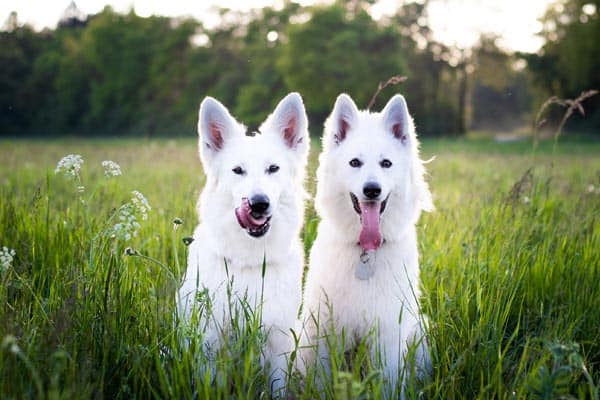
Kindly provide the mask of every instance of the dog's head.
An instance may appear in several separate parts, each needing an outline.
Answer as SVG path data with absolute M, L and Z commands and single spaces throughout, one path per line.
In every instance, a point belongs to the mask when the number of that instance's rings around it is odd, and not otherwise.
M 394 96 L 380 113 L 371 113 L 358 110 L 354 102 L 348 95 L 342 94 L 337 99 L 332 113 L 326 122 L 323 141 L 324 149 L 318 175 L 317 206 L 320 212 L 334 219 L 343 230 L 351 232 L 359 231 L 356 239 L 364 250 L 374 250 L 380 247 L 384 238 L 389 237 L 415 223 L 421 210 L 428 210 L 432 208 L 431 196 L 427 185 L 423 178 L 424 169 L 418 154 L 418 144 L 406 103 L 401 95 Z M 356 218 L 348 218 L 348 213 L 356 214 Z
M 207 176 L 205 217 L 224 218 L 226 223 L 230 223 L 232 219 L 252 237 L 262 237 L 268 232 L 277 210 L 290 205 L 290 196 L 294 196 L 303 179 L 309 144 L 308 145 L 307 119 L 301 97 L 296 93 L 290 93 L 278 104 L 275 110 L 260 127 L 260 133 L 253 136 L 245 136 L 246 128 L 235 120 L 221 103 L 210 97 L 205 98 L 200 107 L 198 128 L 199 134 L 200 156 Z

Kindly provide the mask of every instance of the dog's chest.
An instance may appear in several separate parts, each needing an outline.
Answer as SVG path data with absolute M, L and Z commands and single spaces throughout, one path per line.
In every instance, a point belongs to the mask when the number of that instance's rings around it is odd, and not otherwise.
M 299 274 L 295 274 L 293 269 L 275 262 L 251 266 L 230 262 L 227 267 L 206 275 L 203 283 L 214 293 L 216 302 L 228 302 L 230 297 L 247 302 L 252 307 L 262 303 L 264 307 L 271 307 L 276 306 L 277 302 L 282 302 L 286 299 L 300 296 Z
M 359 260 L 355 262 L 354 269 L 354 277 L 359 280 L 364 281 L 371 279 L 375 275 L 376 267 L 376 255 L 377 255 L 375 251 L 370 251 L 362 250 L 359 256 Z

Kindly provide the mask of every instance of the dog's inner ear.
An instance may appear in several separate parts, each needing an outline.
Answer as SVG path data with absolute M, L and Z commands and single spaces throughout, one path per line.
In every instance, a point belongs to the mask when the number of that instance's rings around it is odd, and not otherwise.
M 215 151 L 221 150 L 223 146 L 223 134 L 225 129 L 224 125 L 215 120 L 210 120 L 208 123 L 208 139 L 205 143 L 207 146 Z
M 403 123 L 397 123 L 392 125 L 392 132 L 395 138 L 401 140 L 402 143 L 405 143 L 407 138 L 406 132 L 404 132 Z
M 202 145 L 214 152 L 218 152 L 222 150 L 225 144 L 230 138 L 235 125 L 235 121 L 224 106 L 216 100 L 210 97 L 206 97 L 200 105 L 199 116 L 199 121 L 198 130 Z
M 283 138 L 287 146 L 293 149 L 299 144 L 301 143 L 303 139 L 298 125 L 298 119 L 296 115 L 292 112 L 287 115 L 283 125 Z
M 348 131 L 350 127 L 350 124 L 342 117 L 341 117 L 338 122 L 337 128 L 337 132 L 334 133 L 334 139 L 336 144 L 338 144 L 345 140 Z
M 300 95 L 296 93 L 290 93 L 279 103 L 271 117 L 269 117 L 267 124 L 274 128 L 283 140 L 286 146 L 293 150 L 297 149 L 305 139 L 307 122 L 304 107 Z
M 400 96 L 396 96 L 390 100 L 390 101 L 386 107 L 385 112 L 385 124 L 394 137 L 402 142 L 402 144 L 405 144 L 408 138 L 408 116 L 404 100 Z
M 353 101 L 348 95 L 342 94 L 337 98 L 333 114 L 334 118 L 333 131 L 333 138 L 336 145 L 339 144 L 347 138 L 348 133 L 352 127 L 352 125 L 355 120 L 357 113 L 356 106 Z

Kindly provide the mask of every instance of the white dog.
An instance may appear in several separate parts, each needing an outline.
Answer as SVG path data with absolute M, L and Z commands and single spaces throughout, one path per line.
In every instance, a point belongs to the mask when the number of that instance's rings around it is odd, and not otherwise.
M 351 98 L 343 93 L 338 97 L 332 113 L 325 124 L 323 148 L 317 173 L 318 182 L 315 205 L 321 218 L 316 239 L 311 250 L 304 300 L 304 330 L 299 351 L 300 370 L 312 364 L 316 354 L 327 363 L 328 350 L 324 344 L 324 336 L 332 333 L 339 335 L 343 328 L 350 338 L 364 338 L 371 330 L 375 329 L 386 378 L 394 386 L 402 370 L 410 343 L 415 343 L 415 367 L 422 370 L 430 364 L 417 300 L 419 296 L 419 273 L 417 240 L 415 226 L 421 211 L 433 209 L 430 191 L 424 179 L 424 168 L 419 156 L 417 140 L 404 98 L 399 95 L 393 97 L 380 114 L 359 111 Z
M 224 106 L 213 98 L 207 97 L 200 106 L 198 127 L 200 156 L 206 175 L 206 184 L 200 197 L 198 209 L 202 221 L 194 232 L 194 240 L 189 249 L 188 266 L 183 284 L 179 291 L 178 307 L 184 318 L 189 319 L 194 309 L 198 292 L 206 291 L 210 295 L 212 314 L 206 323 L 205 342 L 208 347 L 214 349 L 220 346 L 223 333 L 230 329 L 231 307 L 228 290 L 236 300 L 243 299 L 253 308 L 261 305 L 262 324 L 268 336 L 263 358 L 271 368 L 270 386 L 277 392 L 285 385 L 286 355 L 290 348 L 289 333 L 294 324 L 301 300 L 301 278 L 303 267 L 303 249 L 299 236 L 303 221 L 305 193 L 303 187 L 309 145 L 308 124 L 302 99 L 297 93 L 291 93 L 283 99 L 259 129 L 261 134 L 246 136 L 246 128 L 235 120 Z M 266 266 L 263 279 L 263 260 Z

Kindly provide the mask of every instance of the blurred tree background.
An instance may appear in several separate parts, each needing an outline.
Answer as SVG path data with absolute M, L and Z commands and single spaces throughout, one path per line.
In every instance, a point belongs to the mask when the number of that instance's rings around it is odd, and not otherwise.
M 55 29 L 36 30 L 19 23 L 17 14 L 10 14 L 0 34 L 0 135 L 138 135 L 143 136 L 194 135 L 201 98 L 210 94 L 226 104 L 238 119 L 254 130 L 288 91 L 298 91 L 303 95 L 311 123 L 311 133 L 318 135 L 338 93 L 347 91 L 364 109 L 379 83 L 396 74 L 409 78 L 400 86 L 386 89 L 373 108 L 378 111 L 393 92 L 404 93 L 421 135 L 460 135 L 469 130 L 505 132 L 529 126 L 539 106 L 550 94 L 571 99 L 586 89 L 600 89 L 600 0 L 567 0 L 550 5 L 543 19 L 544 47 L 536 54 L 513 54 L 498 46 L 498 37 L 484 33 L 472 49 L 457 49 L 435 41 L 428 25 L 427 1 L 405 2 L 394 15 L 375 20 L 371 15 L 372 0 L 339 0 L 327 5 L 305 7 L 287 0 L 279 7 L 242 12 L 220 9 L 221 24 L 209 30 L 197 20 L 154 16 L 143 19 L 132 11 L 124 15 L 107 7 L 99 14 L 86 16 L 72 3 Z M 600 95 L 586 101 L 586 119 L 574 119 L 567 128 L 600 134 Z

